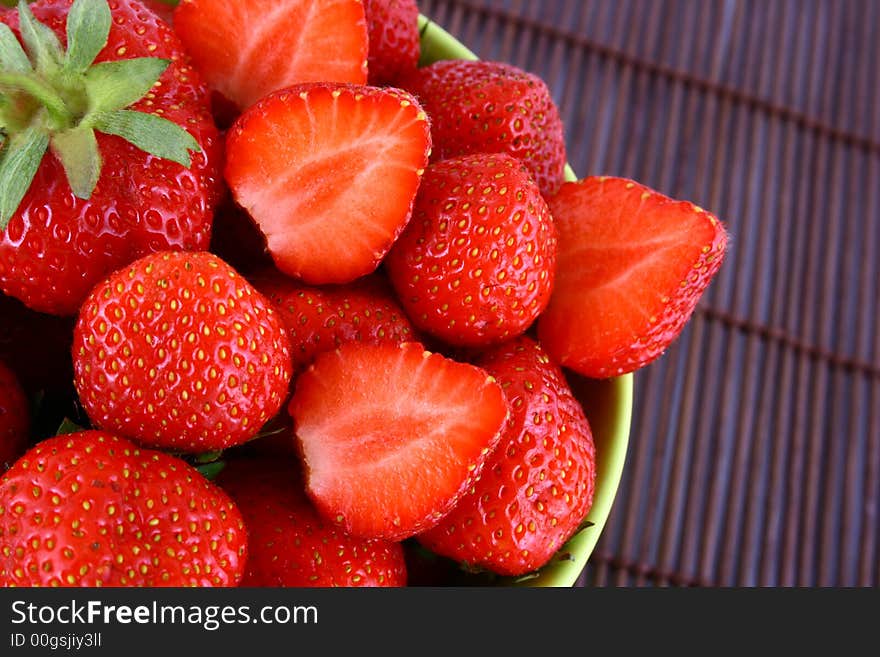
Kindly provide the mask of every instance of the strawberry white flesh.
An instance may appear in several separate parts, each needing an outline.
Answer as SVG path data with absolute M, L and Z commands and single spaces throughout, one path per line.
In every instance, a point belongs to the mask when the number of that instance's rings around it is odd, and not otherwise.
M 635 182 L 621 178 L 592 177 L 576 183 L 566 183 L 549 202 L 559 236 L 558 266 L 554 290 L 548 307 L 539 320 L 538 334 L 543 345 L 561 364 L 592 378 L 605 378 L 631 372 L 655 360 L 677 338 L 721 264 L 726 249 L 727 235 L 717 217 L 688 202 L 676 201 Z
M 290 407 L 307 473 L 307 490 L 321 512 L 355 536 L 401 540 L 437 523 L 476 478 L 506 423 L 508 408 L 500 386 L 483 370 L 427 352 L 417 343 L 374 345 L 347 343 L 335 352 L 323 353 L 299 379 Z
M 246 108 L 267 94 L 297 83 L 321 81 L 363 84 L 367 81 L 368 36 L 364 8 L 359 0 L 183 0 L 174 15 L 175 28 L 200 71 L 211 86 L 241 108 Z
M 319 84 L 297 86 L 265 98 L 241 116 L 228 135 L 226 177 L 237 202 L 249 212 L 267 238 L 268 248 L 279 270 L 313 284 L 346 283 L 374 271 L 409 220 L 419 181 L 426 165 L 431 144 L 427 118 L 413 97 L 403 92 L 356 86 Z

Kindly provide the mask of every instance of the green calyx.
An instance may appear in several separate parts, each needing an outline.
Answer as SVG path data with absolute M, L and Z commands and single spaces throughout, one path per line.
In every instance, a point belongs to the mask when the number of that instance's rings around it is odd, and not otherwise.
M 49 148 L 62 164 L 72 191 L 79 198 L 90 199 L 100 176 L 102 162 L 95 135 L 96 131 L 121 137 L 146 152 L 189 168 L 191 164 L 190 152 L 201 151 L 195 139 L 177 124 L 155 115 L 126 109 L 147 95 L 171 62 L 157 58 L 144 58 L 94 63 L 95 58 L 107 46 L 112 19 L 107 0 L 75 0 L 67 17 L 67 51 L 63 49 L 54 31 L 35 19 L 25 0 L 20 0 L 18 7 L 22 45 L 8 26 L 0 22 L 0 230 L 4 230 L 31 184 L 44 155 Z
M 56 436 L 68 435 L 85 431 L 85 428 L 77 423 L 69 417 L 65 417 L 61 424 L 56 431 Z

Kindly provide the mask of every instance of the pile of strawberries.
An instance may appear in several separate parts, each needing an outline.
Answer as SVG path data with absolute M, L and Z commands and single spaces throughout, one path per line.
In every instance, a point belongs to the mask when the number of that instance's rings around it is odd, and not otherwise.
M 588 422 L 561 367 L 595 379 L 618 376 L 649 364 L 676 338 L 723 259 L 727 235 L 714 215 L 628 180 L 602 176 L 564 183 L 565 149 L 561 117 L 543 81 L 501 62 L 444 61 L 419 69 L 418 11 L 413 0 L 184 0 L 176 7 L 137 0 L 38 0 L 0 13 L 0 359 L 0 435 L 0 580 L 3 585 L 400 586 L 408 583 L 407 555 L 424 549 L 474 569 L 515 577 L 541 568 L 579 528 L 593 503 L 597 455 Z

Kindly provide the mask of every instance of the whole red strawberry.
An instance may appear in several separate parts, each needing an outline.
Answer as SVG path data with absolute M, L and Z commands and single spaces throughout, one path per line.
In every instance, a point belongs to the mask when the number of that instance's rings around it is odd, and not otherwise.
M 560 370 L 537 343 L 524 337 L 494 348 L 482 356 L 477 363 L 495 377 L 504 391 L 511 408 L 510 422 L 498 445 L 486 464 L 482 475 L 455 507 L 436 527 L 420 535 L 419 542 L 439 554 L 504 575 L 520 575 L 542 567 L 582 523 L 592 504 L 595 482 L 595 449 L 589 424 Z
M 592 177 L 576 183 L 568 183 L 549 201 L 560 237 L 557 282 L 549 305 L 538 326 L 539 337 L 549 353 L 563 365 L 591 378 L 606 378 L 631 372 L 657 359 L 679 335 L 707 286 L 722 264 L 728 238 L 725 229 L 715 216 L 688 202 L 674 200 L 626 178 Z
M 484 61 L 449 60 L 437 62 L 421 69 L 400 84 L 418 97 L 431 121 L 434 144 L 432 161 L 474 153 L 507 153 L 521 160 L 530 170 L 544 195 L 553 194 L 563 182 L 566 157 L 563 127 L 559 111 L 545 83 L 539 78 L 509 64 Z
M 239 444 L 256 435 L 264 423 L 278 412 L 287 393 L 291 371 L 288 341 L 283 325 L 269 302 L 228 265 L 210 253 L 162 252 L 139 260 L 100 283 L 84 302 L 75 331 L 73 349 L 75 383 L 83 406 L 94 425 L 133 439 L 145 445 L 194 452 L 211 451 Z
M 295 371 L 309 364 L 318 353 L 335 349 L 345 342 L 353 340 L 377 344 L 383 342 L 400 343 L 415 340 L 414 330 L 385 279 L 379 274 L 370 275 L 347 285 L 318 287 L 306 285 L 274 272 L 265 272 L 253 277 L 254 286 L 273 303 L 287 329 Z
M 111 10 L 104 0 L 39 0 L 31 5 L 20 3 L 18 12 L 0 14 L 0 35 L 6 48 L 3 60 L 4 83 L 0 95 L 0 121 L 5 135 L 0 148 L 0 289 L 38 311 L 72 316 L 89 290 L 106 274 L 148 253 L 166 249 L 205 249 L 209 244 L 212 213 L 219 193 L 221 151 L 217 131 L 209 111 L 207 92 L 168 25 L 134 0 L 115 0 Z
M 0 361 L 0 472 L 5 471 L 25 449 L 27 445 L 30 424 L 29 417 L 30 409 L 24 393 L 20 386 L 14 373 L 4 364 Z
M 293 461 L 273 459 L 242 459 L 228 463 L 217 481 L 232 497 L 243 515 L 248 533 L 248 563 L 241 587 L 393 587 L 406 585 L 406 567 L 402 548 L 399 543 L 354 538 L 347 535 L 338 527 L 320 518 L 304 494 L 297 464 Z
M 47 439 L 30 450 L 0 479 L 0 586 L 234 586 L 241 580 L 246 560 L 246 533 L 240 513 L 226 494 L 183 461 L 163 453 L 147 450 L 107 433 L 90 431 Z
M 394 84 L 417 69 L 420 53 L 420 36 L 418 28 L 419 11 L 415 0 L 364 0 L 364 6 L 367 22 L 369 38 L 368 78 L 371 85 Z
M 507 155 L 478 155 L 450 159 L 430 166 L 423 177 L 410 223 L 388 256 L 386 269 L 407 313 L 418 328 L 453 345 L 478 346 L 499 342 L 523 333 L 546 307 L 553 286 L 556 258 L 556 234 L 550 212 L 535 183 L 517 160 Z

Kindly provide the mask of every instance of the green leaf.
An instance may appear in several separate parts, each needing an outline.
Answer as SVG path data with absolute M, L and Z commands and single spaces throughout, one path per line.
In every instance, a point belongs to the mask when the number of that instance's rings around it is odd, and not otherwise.
M 195 469 L 199 471 L 207 480 L 214 480 L 219 475 L 226 466 L 226 461 L 214 461 L 214 462 L 198 465 Z
M 86 71 L 100 52 L 107 45 L 112 19 L 111 13 L 106 0 L 75 0 L 70 9 L 67 20 L 67 29 L 68 49 L 66 55 L 65 68 L 70 72 L 80 73 Z
M 40 102 L 46 109 L 49 114 L 58 125 L 63 125 L 70 120 L 70 113 L 63 100 L 53 88 L 41 80 L 38 76 L 31 74 L 0 72 L 0 88 L 5 87 L 25 92 Z
M 212 463 L 217 461 L 221 458 L 223 454 L 223 450 L 213 450 L 215 451 L 206 452 L 199 454 L 194 457 L 195 463 L 200 464 L 207 464 Z
M 44 74 L 54 73 L 61 65 L 63 58 L 63 53 L 61 45 L 55 33 L 47 26 L 36 20 L 27 4 L 24 0 L 20 0 L 18 7 L 21 34 L 30 58 L 37 71 Z
M 0 154 L 0 230 L 4 230 L 31 184 L 49 144 L 49 138 L 46 133 L 35 128 L 29 128 L 9 138 L 5 143 L 3 150 Z
M 146 95 L 168 67 L 170 60 L 155 58 L 137 58 L 96 64 L 85 73 L 86 92 L 89 98 L 89 113 L 110 112 L 126 108 Z
M 94 128 L 101 132 L 122 137 L 134 145 L 152 155 L 178 163 L 187 168 L 191 166 L 190 150 L 200 152 L 201 148 L 194 138 L 185 130 L 171 121 L 154 115 L 128 110 L 119 110 L 98 115 L 93 122 Z
M 91 197 L 100 176 L 102 161 L 93 129 L 86 126 L 81 126 L 74 129 L 54 134 L 50 143 L 53 152 L 63 165 L 71 189 L 78 198 L 87 199 Z
M 31 71 L 31 64 L 19 42 L 12 31 L 6 24 L 0 23 L 0 68 L 5 71 L 15 73 L 27 73 Z
M 59 436 L 74 434 L 85 430 L 84 428 L 69 418 L 65 417 L 63 421 L 57 430 L 56 435 Z

